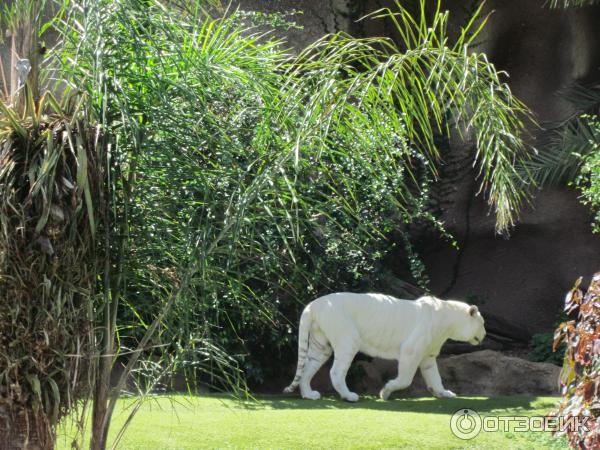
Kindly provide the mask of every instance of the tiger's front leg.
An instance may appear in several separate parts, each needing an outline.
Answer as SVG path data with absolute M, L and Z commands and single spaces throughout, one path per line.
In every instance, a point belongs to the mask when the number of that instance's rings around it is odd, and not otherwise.
M 407 345 L 401 353 L 398 359 L 398 374 L 396 378 L 388 381 L 384 387 L 380 392 L 380 398 L 383 400 L 387 400 L 391 394 L 395 391 L 407 388 L 412 382 L 420 361 L 421 359 L 422 351 L 418 346 L 414 347 Z
M 422 361 L 419 367 L 428 390 L 437 398 L 453 398 L 457 395 L 451 391 L 444 388 L 438 368 L 436 358 L 435 356 L 427 356 Z

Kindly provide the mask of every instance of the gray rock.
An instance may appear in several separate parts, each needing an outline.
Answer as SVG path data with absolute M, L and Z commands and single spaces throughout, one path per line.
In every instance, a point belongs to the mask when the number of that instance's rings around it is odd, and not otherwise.
M 519 358 L 508 356 L 492 350 L 484 350 L 467 354 L 451 356 L 441 360 L 439 364 L 441 375 L 446 384 L 447 388 L 463 395 L 484 395 L 488 396 L 521 394 L 528 395 L 559 395 L 559 389 L 558 381 L 561 368 L 553 364 L 534 362 Z
M 552 364 L 534 362 L 515 357 L 507 356 L 494 350 L 483 350 L 465 354 L 438 357 L 438 365 L 444 386 L 459 395 L 495 396 L 502 395 L 559 395 L 558 382 L 560 367 Z M 348 379 L 349 386 L 361 394 L 377 394 L 386 381 L 396 376 L 397 368 L 396 362 L 376 358 L 371 361 L 358 361 L 353 364 Z M 402 397 L 429 395 L 419 373 L 410 388 L 394 393 L 393 396 Z M 328 368 L 324 368 L 314 377 L 312 387 L 322 392 L 333 392 L 329 379 Z

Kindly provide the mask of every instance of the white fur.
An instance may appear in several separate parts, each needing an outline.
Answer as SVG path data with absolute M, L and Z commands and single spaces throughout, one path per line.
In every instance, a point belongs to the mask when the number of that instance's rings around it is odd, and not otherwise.
M 446 301 L 430 296 L 422 297 L 415 301 L 403 300 L 380 294 L 335 293 L 318 298 L 305 307 L 300 319 L 298 365 L 294 381 L 283 391 L 290 394 L 299 384 L 302 398 L 319 399 L 321 394 L 311 389 L 310 382 L 317 371 L 334 352 L 334 362 L 330 372 L 332 384 L 341 397 L 349 401 L 358 401 L 358 395 L 348 390 L 345 380 L 347 371 L 356 353 L 361 352 L 369 356 L 398 360 L 398 376 L 387 383 L 380 392 L 380 397 L 385 400 L 392 392 L 409 387 L 416 371 L 419 367 L 430 392 L 438 398 L 455 397 L 454 393 L 444 388 L 437 367 L 436 358 L 442 346 L 447 339 L 469 342 L 475 345 L 481 342 L 485 335 L 484 320 L 476 307 L 457 301 Z

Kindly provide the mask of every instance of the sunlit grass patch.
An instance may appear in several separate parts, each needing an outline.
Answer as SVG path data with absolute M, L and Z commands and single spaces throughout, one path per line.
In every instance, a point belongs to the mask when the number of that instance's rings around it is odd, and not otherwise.
M 544 415 L 553 409 L 556 399 L 549 397 L 510 396 L 494 398 L 475 397 L 440 400 L 432 398 L 396 399 L 386 402 L 371 397 L 363 398 L 355 405 L 330 397 L 317 401 L 302 400 L 295 397 L 261 396 L 255 401 L 239 402 L 223 396 L 208 396 L 198 397 L 176 396 L 171 398 L 157 397 L 143 405 L 118 448 L 130 450 L 163 449 L 237 448 L 380 448 L 445 449 L 455 448 L 518 449 L 564 448 L 565 442 L 556 440 L 546 433 L 483 432 L 471 440 L 461 440 L 453 435 L 450 428 L 450 419 L 453 413 L 462 408 L 473 409 L 483 416 L 523 416 Z M 119 402 L 112 430 L 113 435 L 128 416 L 133 399 L 124 399 Z M 67 437 L 71 431 L 69 426 L 62 426 L 58 441 L 58 449 L 71 448 Z

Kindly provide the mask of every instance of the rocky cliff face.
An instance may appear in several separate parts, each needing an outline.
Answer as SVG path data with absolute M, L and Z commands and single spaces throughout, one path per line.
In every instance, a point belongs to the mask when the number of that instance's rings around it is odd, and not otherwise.
M 483 312 L 499 317 L 518 326 L 525 335 L 552 328 L 562 307 L 563 296 L 579 275 L 590 275 L 600 267 L 600 237 L 591 234 L 589 212 L 577 202 L 577 193 L 566 188 L 545 188 L 524 208 L 520 221 L 508 239 L 494 235 L 494 217 L 482 197 L 477 197 L 470 162 L 471 146 L 456 140 L 451 142 L 437 194 L 439 212 L 445 223 L 460 245 L 457 250 L 433 237 L 425 238 L 422 243 L 424 259 L 431 275 L 431 292 L 446 298 L 458 298 L 479 304 Z M 484 14 L 490 14 L 488 24 L 476 42 L 475 51 L 485 52 L 497 67 L 508 72 L 507 81 L 516 95 L 529 106 L 543 127 L 568 118 L 573 111 L 560 92 L 576 81 L 600 82 L 600 6 L 566 10 L 550 10 L 544 7 L 545 0 L 493 0 L 486 3 Z M 240 0 L 242 8 L 266 11 L 304 11 L 296 19 L 305 29 L 286 32 L 291 47 L 300 48 L 329 32 L 344 31 L 360 36 L 373 35 L 394 36 L 392 28 L 383 21 L 354 22 L 356 18 L 379 8 L 393 5 L 392 1 L 370 0 L 276 1 Z M 450 11 L 452 26 L 457 29 L 475 9 L 477 2 L 449 0 L 442 3 Z M 544 147 L 549 132 L 532 126 L 530 143 L 539 149 Z
M 443 216 L 449 229 L 459 241 L 461 248 L 458 252 L 447 246 L 432 246 L 425 257 L 432 276 L 432 290 L 446 295 L 480 302 L 484 311 L 498 314 L 532 333 L 552 327 L 562 306 L 563 296 L 579 275 L 591 275 L 600 264 L 600 239 L 589 231 L 589 212 L 578 203 L 576 192 L 563 188 L 546 189 L 538 193 L 529 206 L 524 209 L 521 219 L 508 240 L 492 235 L 492 217 L 481 198 L 473 198 L 472 177 L 463 177 L 458 169 L 454 192 L 447 192 Z M 575 82 L 600 81 L 600 53 L 597 49 L 600 42 L 600 7 L 552 11 L 541 7 L 542 1 L 496 1 L 487 3 L 492 14 L 485 32 L 480 39 L 478 51 L 486 52 L 497 67 L 509 73 L 508 83 L 515 94 L 529 106 L 542 126 L 549 126 L 568 117 L 573 111 L 560 92 Z M 532 129 L 531 144 L 541 149 L 548 142 L 549 132 L 542 129 Z

